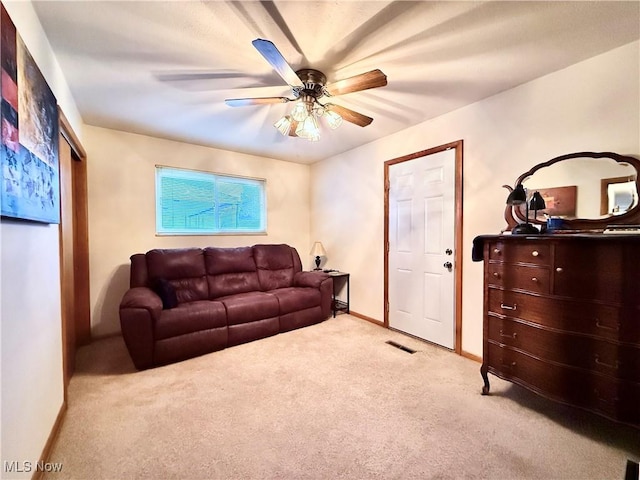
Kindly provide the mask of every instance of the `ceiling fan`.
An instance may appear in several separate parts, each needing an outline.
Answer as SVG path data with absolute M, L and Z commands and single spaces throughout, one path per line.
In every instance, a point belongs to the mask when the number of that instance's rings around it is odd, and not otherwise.
M 379 69 L 327 84 L 326 76 L 321 71 L 307 68 L 294 71 L 271 41 L 257 38 L 252 43 L 257 50 L 292 89 L 292 97 L 264 97 L 225 99 L 227 106 L 236 107 L 280 103 L 297 102 L 290 115 L 286 115 L 273 125 L 284 135 L 305 138 L 311 141 L 318 141 L 319 134 L 318 118 L 324 118 L 331 128 L 337 128 L 343 120 L 364 127 L 373 122 L 372 118 L 344 107 L 330 103 L 320 103 L 324 97 L 330 97 L 380 87 L 387 85 L 387 76 Z

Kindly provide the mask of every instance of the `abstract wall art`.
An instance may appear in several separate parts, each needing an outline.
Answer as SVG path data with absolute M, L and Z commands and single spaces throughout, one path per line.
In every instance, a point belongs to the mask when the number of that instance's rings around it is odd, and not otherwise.
M 0 203 L 2 216 L 48 223 L 60 223 L 60 207 L 58 149 L 59 128 L 58 123 L 58 112 L 56 99 L 26 47 L 4 7 L 2 5 L 0 22 L 1 110 L 1 137 L 0 142 L 1 170 Z

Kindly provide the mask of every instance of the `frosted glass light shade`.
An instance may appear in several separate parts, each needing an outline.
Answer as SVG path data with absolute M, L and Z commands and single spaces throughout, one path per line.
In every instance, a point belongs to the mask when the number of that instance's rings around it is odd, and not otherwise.
M 298 122 L 302 122 L 308 117 L 308 113 L 307 108 L 305 103 L 301 101 L 298 101 L 291 112 L 291 116 L 294 120 Z
M 274 124 L 274 126 L 283 136 L 287 136 L 290 132 L 291 126 L 292 124 L 290 115 L 286 115 L 279 120 Z
M 335 129 L 339 127 L 342 123 L 343 121 L 342 117 L 338 114 L 334 112 L 329 110 L 325 110 L 324 114 L 324 118 L 325 118 L 328 124 L 331 129 Z
M 311 141 L 319 141 L 319 128 L 316 120 L 314 116 L 308 116 L 303 121 L 299 123 L 296 129 L 296 135 L 302 138 L 305 138 Z

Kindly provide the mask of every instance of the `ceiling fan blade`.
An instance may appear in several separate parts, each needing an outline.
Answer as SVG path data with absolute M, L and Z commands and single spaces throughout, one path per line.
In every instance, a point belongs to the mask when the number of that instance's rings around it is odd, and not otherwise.
M 364 115 L 344 107 L 338 105 L 332 104 L 326 104 L 325 107 L 329 110 L 334 112 L 341 116 L 343 120 L 357 125 L 363 127 L 369 125 L 373 120 L 373 118 Z
M 247 98 L 229 99 L 225 99 L 225 103 L 229 106 L 233 107 L 237 107 L 257 105 L 261 105 L 279 103 L 286 103 L 292 100 L 286 97 L 259 97 L 257 98 Z
M 295 72 L 287 62 L 277 48 L 271 41 L 262 39 L 256 39 L 251 42 L 254 46 L 265 59 L 284 80 L 289 85 L 293 87 L 304 87 L 303 83 Z
M 345 79 L 326 85 L 325 90 L 332 96 L 355 92 L 373 88 L 381 87 L 387 85 L 387 77 L 381 70 L 377 69 Z

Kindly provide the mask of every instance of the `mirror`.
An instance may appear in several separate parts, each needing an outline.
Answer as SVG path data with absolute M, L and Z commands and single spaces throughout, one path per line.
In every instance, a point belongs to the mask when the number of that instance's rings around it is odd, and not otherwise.
M 625 156 L 609 152 L 598 153 L 592 152 L 579 152 L 561 156 L 535 166 L 516 180 L 516 185 L 522 183 L 530 196 L 536 191 L 540 192 L 545 201 L 547 209 L 535 213 L 529 211 L 529 222 L 535 224 L 543 224 L 549 216 L 562 218 L 566 229 L 590 229 L 601 230 L 610 224 L 629 224 L 640 223 L 639 183 L 640 160 L 633 157 Z M 525 206 L 518 207 L 506 206 L 505 217 L 511 228 L 518 223 L 525 221 Z

